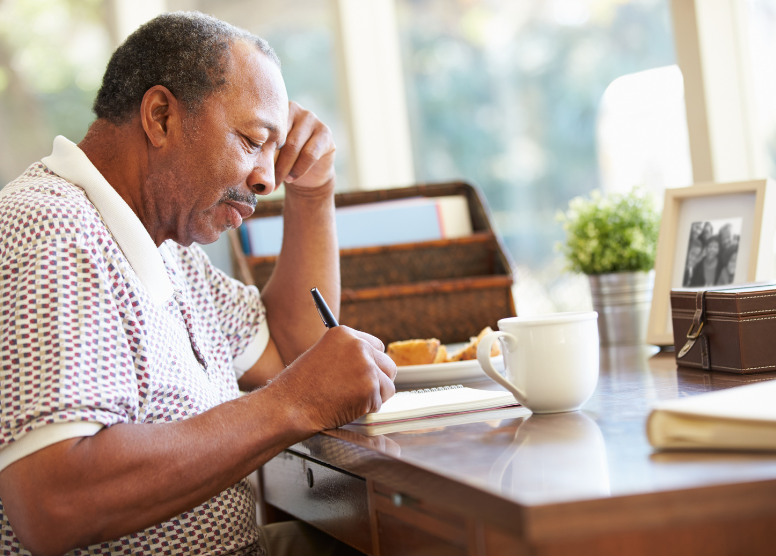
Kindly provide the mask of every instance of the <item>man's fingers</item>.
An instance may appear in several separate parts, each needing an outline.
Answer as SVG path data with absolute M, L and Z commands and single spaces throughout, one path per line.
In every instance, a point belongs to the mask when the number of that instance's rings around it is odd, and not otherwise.
M 383 373 L 379 373 L 378 377 L 380 384 L 380 396 L 383 403 L 393 396 L 395 393 L 395 386 L 394 381 L 390 379 Z
M 377 338 L 369 334 L 347 327 L 346 328 L 355 336 L 366 341 L 373 347 L 380 352 L 384 352 L 385 348 L 384 344 Z
M 280 183 L 288 177 L 289 173 L 295 164 L 300 153 L 310 138 L 314 129 L 315 121 L 311 118 L 300 116 L 289 124 L 290 129 L 285 143 L 280 151 L 275 167 L 276 183 Z
M 333 158 L 336 147 L 331 132 L 327 126 L 320 121 L 314 113 L 303 109 L 297 103 L 289 102 L 289 129 L 286 141 L 276 161 L 275 168 L 276 184 L 283 181 L 292 182 L 308 173 L 319 161 L 323 160 L 326 168 L 333 167 Z
M 312 167 L 326 156 L 334 157 L 334 147 L 333 142 L 328 135 L 321 133 L 317 133 L 310 137 L 298 154 L 296 160 L 285 179 L 287 181 L 292 181 L 306 174 Z
M 380 352 L 376 352 L 374 355 L 375 362 L 378 366 L 388 378 L 392 381 L 394 381 L 397 374 L 397 367 L 395 363 L 389 356 L 384 353 Z

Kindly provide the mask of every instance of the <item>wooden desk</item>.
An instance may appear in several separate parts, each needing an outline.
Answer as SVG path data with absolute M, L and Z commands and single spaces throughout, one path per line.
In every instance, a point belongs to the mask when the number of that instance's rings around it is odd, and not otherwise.
M 746 377 L 676 368 L 672 354 L 655 355 L 637 347 L 602 351 L 602 369 L 597 391 L 581 412 L 476 423 L 368 438 L 343 430 L 327 431 L 291 448 L 263 467 L 263 489 L 269 521 L 286 512 L 306 521 L 371 555 L 451 554 L 484 555 L 599 555 L 776 554 L 776 454 L 705 453 L 654 453 L 643 431 L 650 403 L 776 377 L 776 372 Z M 495 388 L 490 382 L 477 387 Z

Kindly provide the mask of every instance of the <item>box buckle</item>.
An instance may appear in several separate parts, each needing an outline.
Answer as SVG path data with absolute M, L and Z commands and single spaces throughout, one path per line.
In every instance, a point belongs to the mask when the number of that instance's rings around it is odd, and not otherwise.
M 686 336 L 688 339 L 695 340 L 699 337 L 704 326 L 705 322 L 701 321 L 697 331 L 693 334 L 693 328 L 695 327 L 695 323 L 693 322 Z
M 700 339 L 701 349 L 701 367 L 705 370 L 711 370 L 710 360 L 709 341 L 707 336 L 702 334 L 705 322 L 705 291 L 699 291 L 696 295 L 696 309 L 692 323 L 686 335 L 687 341 L 680 351 L 676 355 L 677 361 L 688 354 L 698 340 Z M 697 327 L 697 330 L 693 330 Z

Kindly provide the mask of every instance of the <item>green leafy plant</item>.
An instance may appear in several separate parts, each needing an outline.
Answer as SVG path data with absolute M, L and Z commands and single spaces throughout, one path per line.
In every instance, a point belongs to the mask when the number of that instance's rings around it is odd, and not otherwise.
M 648 271 L 654 267 L 660 216 L 655 206 L 652 196 L 635 187 L 629 194 L 602 194 L 598 191 L 593 191 L 589 198 L 578 197 L 570 201 L 568 212 L 558 214 L 558 220 L 562 222 L 566 235 L 565 243 L 560 244 L 560 250 L 566 257 L 570 270 L 587 274 L 599 274 L 630 271 Z

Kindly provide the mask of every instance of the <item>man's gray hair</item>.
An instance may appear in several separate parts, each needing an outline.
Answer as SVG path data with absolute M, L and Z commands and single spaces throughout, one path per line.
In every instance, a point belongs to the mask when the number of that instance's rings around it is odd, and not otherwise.
M 280 60 L 267 42 L 245 30 L 199 12 L 176 12 L 161 15 L 138 28 L 113 54 L 107 66 L 103 81 L 94 103 L 93 110 L 98 118 L 104 118 L 118 125 L 129 121 L 139 108 L 145 93 L 153 86 L 163 85 L 190 111 L 195 112 L 204 99 L 225 86 L 229 60 L 229 48 L 236 40 L 244 40 L 254 45 L 280 67 Z

